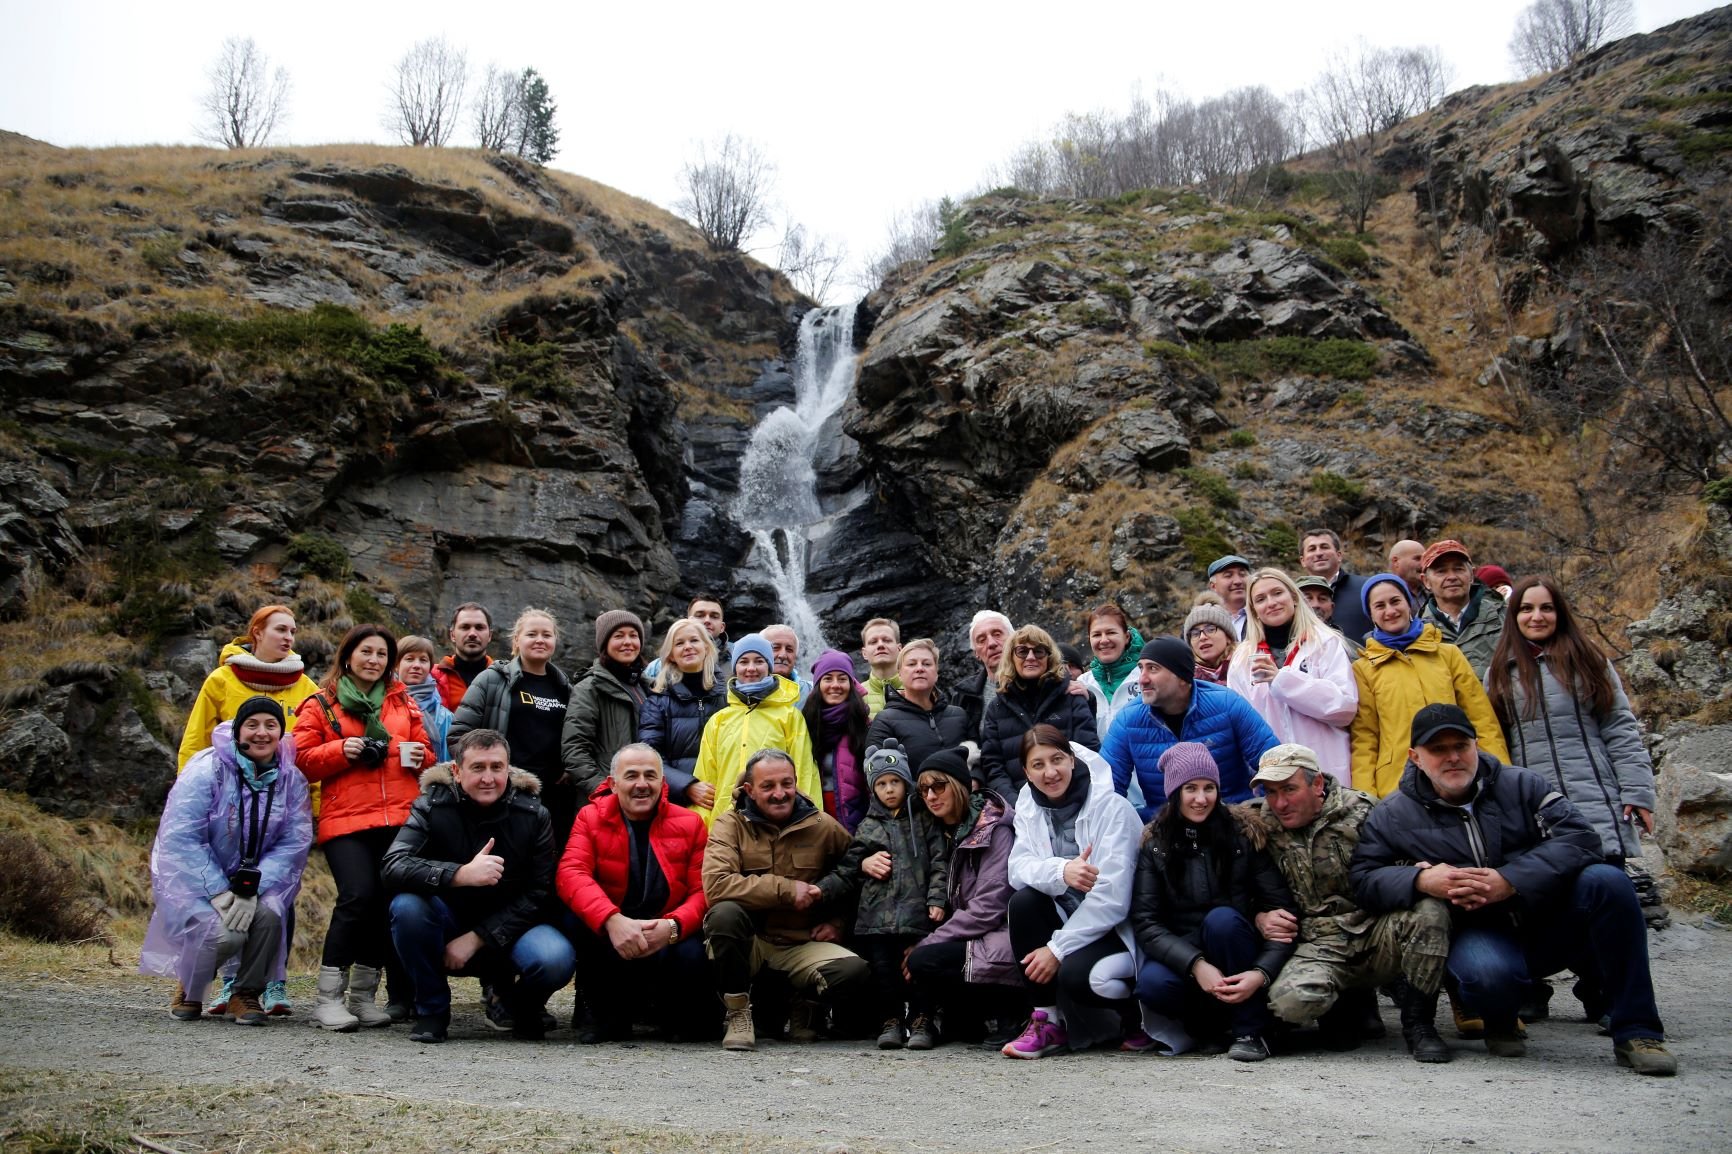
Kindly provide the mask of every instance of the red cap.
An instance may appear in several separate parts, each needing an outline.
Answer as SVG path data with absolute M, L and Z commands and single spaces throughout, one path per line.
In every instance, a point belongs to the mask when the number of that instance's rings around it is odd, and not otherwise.
M 1472 562 L 1471 555 L 1462 543 L 1453 539 L 1445 539 L 1432 544 L 1424 551 L 1421 562 L 1422 570 L 1428 570 L 1442 557 L 1453 554 L 1459 554 L 1470 566 Z

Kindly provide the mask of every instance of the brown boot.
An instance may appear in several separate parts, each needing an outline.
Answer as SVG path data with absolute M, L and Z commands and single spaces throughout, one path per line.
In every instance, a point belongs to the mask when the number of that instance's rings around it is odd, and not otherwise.
M 755 1051 L 755 1035 L 749 993 L 723 995 L 725 1013 L 723 1049 L 733 1051 Z
M 183 986 L 177 982 L 169 1010 L 171 1016 L 178 1020 L 187 1021 L 197 1020 L 202 1015 L 202 1006 L 200 1001 L 189 998 Z
M 804 995 L 796 995 L 790 1008 L 789 1041 L 794 1043 L 809 1044 L 822 1040 L 823 1036 L 819 1029 L 824 1019 L 824 1008 Z
M 228 1015 L 236 1024 L 261 1026 L 267 1023 L 268 1016 L 262 1005 L 261 998 L 262 990 L 244 989 L 236 988 L 228 1004 Z

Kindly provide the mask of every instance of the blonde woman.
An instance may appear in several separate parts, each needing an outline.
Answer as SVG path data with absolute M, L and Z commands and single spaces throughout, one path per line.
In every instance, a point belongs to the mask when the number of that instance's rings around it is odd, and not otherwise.
M 641 708 L 637 740 L 653 747 L 662 758 L 669 799 L 691 807 L 711 807 L 715 799 L 714 785 L 698 781 L 695 774 L 704 727 L 726 704 L 726 687 L 718 682 L 715 673 L 716 647 L 704 625 L 693 618 L 682 618 L 671 625 L 659 650 L 659 664 L 647 698 Z
M 1343 785 L 1352 786 L 1351 743 L 1346 727 L 1353 721 L 1358 709 L 1358 689 L 1347 648 L 1340 634 L 1317 617 L 1287 573 L 1277 568 L 1262 568 L 1252 575 L 1247 588 L 1246 636 L 1233 653 L 1225 684 L 1251 704 L 1281 742 L 1305 745 L 1315 753 L 1322 768 Z
M 866 734 L 866 747 L 882 745 L 886 739 L 896 738 L 916 771 L 923 767 L 927 758 L 940 750 L 960 745 L 968 738 L 968 719 L 964 710 L 953 702 L 940 687 L 940 650 L 931 638 L 917 638 L 904 645 L 897 659 L 896 676 L 901 686 L 885 689 L 885 706 L 872 720 Z
M 1100 743 L 1095 724 L 1095 708 L 1087 694 L 1072 694 L 1066 666 L 1053 638 L 1041 627 L 1028 625 L 1014 631 L 1002 652 L 996 674 L 997 694 L 985 709 L 981 726 L 981 766 L 986 784 L 1008 800 L 1016 797 L 1025 782 L 1022 766 L 1022 736 L 1037 724 L 1052 725 L 1068 740 L 1098 752 Z

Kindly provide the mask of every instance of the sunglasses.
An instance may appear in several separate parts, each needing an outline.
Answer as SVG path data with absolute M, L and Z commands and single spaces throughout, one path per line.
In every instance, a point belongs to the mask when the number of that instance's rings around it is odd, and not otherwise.
M 1013 648 L 1013 655 L 1019 659 L 1035 657 L 1047 657 L 1047 652 L 1046 648 L 1030 645 L 1020 645 Z
M 946 784 L 941 782 L 937 782 L 917 786 L 918 792 L 922 795 L 931 795 L 944 793 L 947 788 Z

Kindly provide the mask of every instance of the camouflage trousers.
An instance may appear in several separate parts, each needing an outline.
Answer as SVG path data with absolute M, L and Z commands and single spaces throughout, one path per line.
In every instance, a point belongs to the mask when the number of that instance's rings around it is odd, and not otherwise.
M 1337 931 L 1299 944 L 1270 987 L 1269 1007 L 1278 1018 L 1298 1026 L 1317 1021 L 1331 1008 L 1343 990 L 1380 986 L 1402 978 L 1422 994 L 1433 994 L 1439 989 L 1449 948 L 1450 915 L 1446 904 L 1430 897 L 1422 898 L 1413 908 L 1379 916 L 1367 931 L 1355 935 Z

